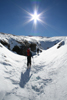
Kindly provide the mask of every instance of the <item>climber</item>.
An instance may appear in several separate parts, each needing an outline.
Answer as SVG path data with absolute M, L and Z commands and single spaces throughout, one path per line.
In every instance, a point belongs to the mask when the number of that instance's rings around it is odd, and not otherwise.
M 31 59 L 32 55 L 31 48 L 28 48 L 27 51 L 27 67 L 31 67 Z

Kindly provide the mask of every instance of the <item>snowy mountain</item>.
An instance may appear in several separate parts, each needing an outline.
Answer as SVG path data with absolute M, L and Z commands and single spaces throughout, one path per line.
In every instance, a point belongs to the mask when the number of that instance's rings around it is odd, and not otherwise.
M 7 48 L 1 43 L 0 44 L 0 100 L 67 100 L 67 37 L 49 37 L 51 38 L 44 37 L 40 37 L 18 36 L 14 36 L 10 34 L 4 34 L 0 33 L 0 40 L 4 40 L 8 43 L 10 44 L 10 48 L 12 49 L 15 45 L 19 45 L 15 40 L 19 41 L 24 40 L 28 41 L 30 43 L 35 42 L 42 50 L 42 52 L 38 55 L 34 55 L 32 59 L 32 64 L 31 69 L 28 69 L 27 71 L 27 60 L 26 56 L 24 56 L 16 54 Z M 9 41 L 10 40 L 12 41 Z M 48 48 L 50 49 L 47 49 Z
M 36 51 L 36 47 L 39 47 L 41 49 L 46 50 L 51 47 L 58 43 L 59 42 L 65 39 L 65 37 L 49 37 L 51 38 L 47 37 L 49 38 L 45 37 L 41 37 L 29 36 L 17 36 L 10 34 L 0 33 L 0 42 L 6 47 L 10 50 L 17 53 L 18 54 L 22 55 L 26 55 L 27 48 L 30 47 L 31 47 L 32 52 L 33 51 Z

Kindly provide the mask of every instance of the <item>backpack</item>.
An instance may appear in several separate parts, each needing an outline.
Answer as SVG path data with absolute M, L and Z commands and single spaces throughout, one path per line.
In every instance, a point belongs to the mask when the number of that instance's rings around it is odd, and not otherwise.
M 30 56 L 30 50 L 28 48 L 27 52 L 27 56 Z

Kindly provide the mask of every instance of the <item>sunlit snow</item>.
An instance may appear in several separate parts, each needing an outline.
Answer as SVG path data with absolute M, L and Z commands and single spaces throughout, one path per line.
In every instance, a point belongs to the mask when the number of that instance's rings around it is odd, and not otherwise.
M 33 42 L 35 39 L 35 42 L 38 42 L 42 45 L 39 45 L 42 50 L 42 52 L 37 55 L 33 56 L 32 60 L 32 64 L 31 69 L 28 69 L 27 71 L 27 58 L 24 56 L 23 56 L 16 54 L 9 50 L 0 43 L 0 100 L 67 100 L 67 37 L 53 37 L 49 38 L 39 37 L 26 37 L 22 36 L 21 39 L 24 38 L 28 40 L 29 42 Z M 4 40 L 8 41 L 8 37 L 7 35 L 2 35 L 1 34 L 0 39 L 6 39 Z M 60 41 L 63 41 L 64 43 L 61 47 L 57 49 L 57 47 Z M 58 43 L 55 45 L 53 45 L 54 43 L 54 39 L 57 43 L 58 40 Z M 11 35 L 9 35 L 9 36 L 12 40 L 13 36 Z M 15 37 L 15 39 L 17 38 L 19 41 L 19 39 L 20 38 Z M 45 49 L 48 47 L 50 47 L 49 49 Z M 14 47 L 14 42 L 13 45 Z M 11 48 L 13 48 L 12 46 Z

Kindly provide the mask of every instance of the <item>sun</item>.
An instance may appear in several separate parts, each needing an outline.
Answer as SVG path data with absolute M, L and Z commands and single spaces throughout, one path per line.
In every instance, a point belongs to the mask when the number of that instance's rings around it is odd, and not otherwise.
M 34 24 L 38 23 L 37 22 L 38 19 L 39 21 L 39 17 L 36 11 L 35 10 L 34 14 L 31 15 L 32 19 L 33 21 L 34 19 Z
M 34 21 L 34 25 L 36 26 L 37 22 L 40 22 L 42 24 L 47 24 L 44 22 L 44 18 L 43 15 L 45 11 L 44 11 L 40 13 L 38 13 L 36 9 L 35 9 L 33 14 L 25 10 L 24 11 L 29 15 L 25 17 L 28 18 L 28 21 L 24 23 L 26 24 L 32 21 Z

